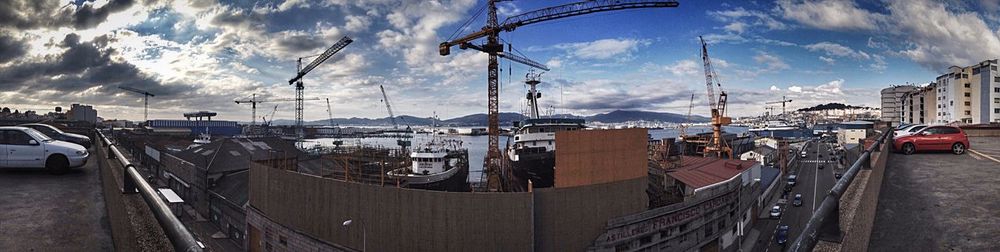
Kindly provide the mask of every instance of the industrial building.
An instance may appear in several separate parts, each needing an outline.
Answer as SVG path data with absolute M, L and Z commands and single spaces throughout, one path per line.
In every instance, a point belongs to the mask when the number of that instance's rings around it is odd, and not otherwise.
M 242 133 L 242 129 L 236 121 L 227 121 L 211 120 L 211 117 L 218 115 L 214 112 L 200 111 L 199 112 L 187 113 L 183 114 L 188 120 L 167 120 L 161 119 L 149 120 L 147 125 L 152 132 L 169 133 L 173 133 L 183 135 L 190 135 L 194 136 L 202 134 L 207 134 L 219 136 L 235 136 Z
M 867 138 L 874 133 L 874 123 L 866 121 L 854 121 L 850 122 L 845 122 L 840 124 L 837 131 L 837 135 L 838 143 L 845 147 L 848 144 L 857 144 L 859 141 Z

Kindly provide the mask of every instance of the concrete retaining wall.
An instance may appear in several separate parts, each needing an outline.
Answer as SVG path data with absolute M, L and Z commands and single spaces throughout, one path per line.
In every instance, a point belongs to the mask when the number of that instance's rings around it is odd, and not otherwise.
M 970 137 L 1000 137 L 1000 126 L 992 128 L 963 128 L 963 131 Z
M 842 235 L 842 241 L 837 243 L 822 241 L 817 244 L 815 251 L 830 251 L 863 252 L 868 250 L 868 245 L 874 222 L 881 187 L 885 172 L 886 163 L 891 151 L 890 143 L 883 143 L 878 151 L 872 153 L 870 161 L 870 170 L 862 169 L 857 175 L 840 200 L 839 206 Z
M 99 138 L 91 136 L 94 141 L 95 155 L 91 156 L 92 162 L 98 162 L 100 168 L 102 187 L 113 239 L 116 251 L 172 251 L 173 249 L 168 239 L 156 220 L 153 214 L 139 194 L 122 194 L 121 190 L 123 181 L 123 170 L 117 161 L 108 159 L 107 147 Z

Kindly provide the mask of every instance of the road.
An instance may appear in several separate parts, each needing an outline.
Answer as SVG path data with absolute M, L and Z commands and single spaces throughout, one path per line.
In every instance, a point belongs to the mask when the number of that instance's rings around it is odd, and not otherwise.
M 780 204 L 783 211 L 781 218 L 777 220 L 769 219 L 761 219 L 755 226 L 761 233 L 760 242 L 755 246 L 754 251 L 784 251 L 784 246 L 776 244 L 776 229 L 778 225 L 789 225 L 788 245 L 797 238 L 800 232 L 805 226 L 815 209 L 823 199 L 828 191 L 832 188 L 836 181 L 834 173 L 843 171 L 843 167 L 830 160 L 834 148 L 831 144 L 812 141 L 806 145 L 807 158 L 798 158 L 798 168 L 789 173 L 798 175 L 796 184 L 789 193 L 785 204 Z M 802 194 L 802 206 L 792 206 L 792 200 L 796 194 Z M 786 183 L 788 177 L 779 179 L 778 183 Z M 770 210 L 769 206 L 761 211 L 766 213 Z
M 103 193 L 99 168 L 92 155 L 90 161 L 84 166 L 61 175 L 53 175 L 43 170 L 35 169 L 0 169 L 0 251 L 109 251 L 114 250 Z

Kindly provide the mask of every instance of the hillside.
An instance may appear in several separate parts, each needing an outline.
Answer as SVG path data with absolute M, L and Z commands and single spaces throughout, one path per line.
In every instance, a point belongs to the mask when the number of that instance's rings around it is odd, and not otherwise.
M 581 116 L 569 114 L 561 114 L 554 117 L 561 118 L 581 118 L 591 122 L 614 123 L 621 123 L 631 121 L 654 121 L 674 123 L 686 122 L 686 116 L 681 114 L 643 111 L 617 110 L 611 112 L 599 114 L 591 116 Z M 483 113 L 479 113 L 443 120 L 438 123 L 445 126 L 459 127 L 484 126 L 487 124 L 487 115 Z M 353 117 L 351 118 L 334 118 L 333 123 L 339 125 L 382 126 L 390 125 L 391 123 L 388 117 L 378 118 L 373 119 Z M 430 125 L 433 123 L 433 119 L 403 115 L 397 117 L 397 122 L 401 125 L 409 125 L 413 126 Z M 500 114 L 500 125 L 512 125 L 512 122 L 523 120 L 527 117 L 519 113 L 505 112 Z M 304 121 L 304 125 L 329 125 L 329 120 Z M 278 119 L 273 122 L 274 125 L 293 125 L 295 120 L 282 119 Z M 709 118 L 701 116 L 691 115 L 691 122 L 708 122 Z

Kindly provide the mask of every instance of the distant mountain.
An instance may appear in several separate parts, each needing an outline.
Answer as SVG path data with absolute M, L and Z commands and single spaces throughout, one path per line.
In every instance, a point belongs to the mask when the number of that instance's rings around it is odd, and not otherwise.
M 608 113 L 600 114 L 584 118 L 590 121 L 609 123 L 619 123 L 631 121 L 637 121 L 641 120 L 648 121 L 654 121 L 676 123 L 688 122 L 686 115 L 662 112 L 635 111 L 623 110 L 617 110 Z M 710 118 L 695 115 L 691 115 L 691 122 L 706 122 L 710 121 Z
M 821 110 L 840 109 L 855 109 L 866 108 L 868 107 L 861 106 L 857 106 L 847 105 L 839 103 L 830 103 L 826 104 L 822 104 L 815 106 L 806 108 L 798 109 L 797 111 L 803 112 L 804 111 L 817 111 Z
M 599 114 L 592 116 L 580 116 L 569 114 L 560 114 L 551 117 L 562 118 L 577 118 L 584 119 L 589 122 L 618 123 L 633 121 L 654 121 L 674 123 L 687 122 L 685 115 L 671 113 L 659 112 L 617 110 L 607 113 Z M 485 126 L 488 121 L 487 115 L 483 113 L 478 113 L 440 121 L 439 124 L 446 126 L 456 127 Z M 334 118 L 333 123 L 337 125 L 382 126 L 391 125 L 391 121 L 386 117 L 373 119 L 353 117 L 351 118 Z M 420 126 L 432 124 L 434 120 L 430 118 L 424 118 L 405 115 L 401 115 L 396 118 L 397 123 L 401 125 Z M 515 121 L 520 121 L 528 118 L 520 113 L 502 112 L 499 117 L 501 125 L 511 125 Z M 272 121 L 272 125 L 294 125 L 294 120 L 282 119 Z M 304 121 L 304 125 L 329 125 L 329 120 Z M 691 122 L 708 122 L 709 118 L 701 116 L 691 115 Z

